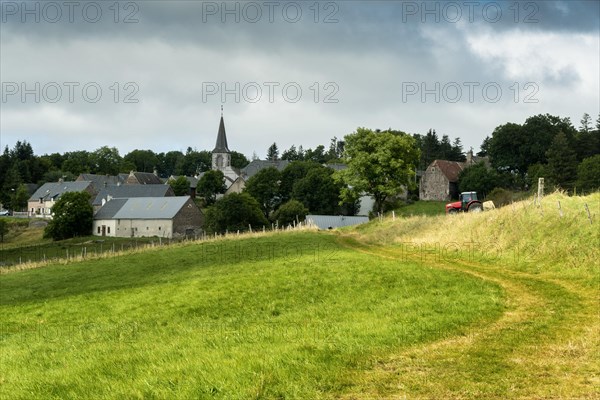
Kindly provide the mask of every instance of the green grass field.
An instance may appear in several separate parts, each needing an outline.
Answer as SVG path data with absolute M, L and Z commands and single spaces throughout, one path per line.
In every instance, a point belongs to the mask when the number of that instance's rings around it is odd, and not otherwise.
M 419 216 L 423 215 L 428 216 L 445 215 L 445 206 L 448 202 L 438 201 L 416 201 L 415 203 L 409 204 L 404 205 L 396 209 L 395 212 L 397 216 L 407 217 L 414 216 Z
M 0 274 L 0 398 L 15 399 L 53 398 L 58 399 L 102 398 L 345 399 L 413 398 L 426 399 L 596 399 L 600 394 L 598 295 L 600 283 L 598 265 L 600 194 L 581 198 L 548 196 L 540 209 L 525 203 L 482 214 L 388 219 L 331 233 L 303 232 L 260 235 L 246 238 L 188 243 L 131 254 Z M 582 209 L 584 202 L 590 206 L 593 224 Z M 561 201 L 562 218 L 554 205 Z

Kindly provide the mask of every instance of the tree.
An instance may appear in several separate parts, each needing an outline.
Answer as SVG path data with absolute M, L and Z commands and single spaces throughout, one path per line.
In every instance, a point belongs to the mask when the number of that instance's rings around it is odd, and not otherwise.
M 181 170 L 182 165 L 184 161 L 184 154 L 179 151 L 172 151 L 165 153 L 159 153 L 157 156 L 158 167 L 158 171 L 161 176 L 166 176 L 177 175 L 177 171 Z
M 226 187 L 224 180 L 224 175 L 222 171 L 216 170 L 210 170 L 205 172 L 198 182 L 196 191 L 199 196 L 203 197 L 206 205 L 212 205 L 216 200 L 217 195 L 225 193 Z
M 155 168 L 158 169 L 159 165 L 159 160 L 156 154 L 151 150 L 139 150 L 137 149 L 130 152 L 123 157 L 123 161 L 127 162 L 132 164 L 133 168 L 125 168 L 128 169 L 132 169 L 139 172 L 153 172 Z
M 284 160 L 293 161 L 297 161 L 299 160 L 298 153 L 294 144 L 289 149 L 284 151 L 282 154 L 281 159 Z
M 248 165 L 250 161 L 248 160 L 244 154 L 234 151 L 233 151 L 229 154 L 231 154 L 231 166 L 234 168 L 242 169 Z
M 509 123 L 497 127 L 493 132 L 490 144 L 489 153 L 492 165 L 500 171 L 510 171 L 524 177 L 530 165 L 538 163 L 547 164 L 547 151 L 555 136 L 560 132 L 565 133 L 567 145 L 573 149 L 575 142 L 575 136 L 577 132 L 568 118 L 562 118 L 548 114 L 544 115 L 539 114 L 528 118 L 523 125 Z
M 177 171 L 177 175 L 193 176 L 200 172 L 202 172 L 210 170 L 212 166 L 212 153 L 205 151 L 197 151 L 189 147 L 188 147 L 183 159 L 179 166 Z
M 481 162 L 463 170 L 459 175 L 459 179 L 458 184 L 460 192 L 471 191 L 475 191 L 483 198 L 495 188 L 502 186 L 498 175 L 494 170 L 487 168 L 483 162 Z
M 582 161 L 578 167 L 577 182 L 577 188 L 581 190 L 588 191 L 595 191 L 600 190 L 600 154 L 590 157 L 586 158 Z
M 27 208 L 27 202 L 29 198 L 29 194 L 25 185 L 23 183 L 17 187 L 11 200 L 11 206 L 12 210 L 17 211 L 22 211 Z
M 0 242 L 4 242 L 4 238 L 5 236 L 8 232 L 8 225 L 5 219 L 0 219 Z
M 488 156 L 488 154 L 490 146 L 491 138 L 488 136 L 486 136 L 486 137 L 483 141 L 480 147 L 480 151 L 476 154 L 477 156 L 482 157 Z
M 358 192 L 373 196 L 378 211 L 382 212 L 384 203 L 387 198 L 398 194 L 415 186 L 414 179 L 416 166 L 419 161 L 419 151 L 416 147 L 416 142 L 414 138 L 405 134 L 396 134 L 389 132 L 376 133 L 366 128 L 359 128 L 356 132 L 345 137 L 345 149 L 343 161 L 347 164 L 347 169 L 336 172 L 337 176 L 344 184 L 341 195 L 345 199 L 355 199 Z
M 92 234 L 93 210 L 90 200 L 91 198 L 88 192 L 67 192 L 62 195 L 52 208 L 52 213 L 53 217 L 45 229 L 44 233 L 44 237 L 51 238 L 56 241 L 78 236 L 84 236 Z
M 309 211 L 302 203 L 296 200 L 290 200 L 279 207 L 273 214 L 271 218 L 272 221 L 275 222 L 280 226 L 284 226 L 295 223 L 294 221 L 300 222 L 304 221 L 305 218 Z
M 90 156 L 92 167 L 92 173 L 98 174 L 117 175 L 121 169 L 122 159 L 117 148 L 113 147 L 103 146 L 93 152 Z
M 580 128 L 579 129 L 580 132 L 588 132 L 591 130 L 591 126 L 592 120 L 589 114 L 588 113 L 584 113 L 580 122 L 581 124 Z
M 254 229 L 259 229 L 268 224 L 267 220 L 263 214 L 257 201 L 253 197 L 246 193 L 232 193 L 216 201 L 214 205 L 210 207 L 206 210 L 206 214 L 205 225 L 209 233 L 223 233 L 227 231 L 233 232 L 238 230 L 243 231 L 248 230 L 250 225 Z
M 173 190 L 174 194 L 177 196 L 182 196 L 189 195 L 190 191 L 190 184 L 188 180 L 185 176 L 179 176 L 178 178 L 169 180 L 169 184 Z
M 282 202 L 286 202 L 292 198 L 292 192 L 295 183 L 306 176 L 311 169 L 322 167 L 320 164 L 310 161 L 293 161 L 286 166 L 281 173 L 280 194 Z
M 566 190 L 572 189 L 574 186 L 577 174 L 577 161 L 575 151 L 570 147 L 565 134 L 561 132 L 555 136 L 555 137 L 546 153 L 548 161 L 547 169 L 548 177 L 551 181 L 553 183 Z
M 244 191 L 253 197 L 257 200 L 265 216 L 268 218 L 269 214 L 280 204 L 280 194 L 279 187 L 281 178 L 281 174 L 275 167 L 268 167 L 261 170 L 253 176 L 247 180 Z
M 63 155 L 65 159 L 62 165 L 62 171 L 69 172 L 76 176 L 82 173 L 87 173 L 92 172 L 92 158 L 90 153 L 84 150 L 82 151 L 67 152 Z
M 276 143 L 275 142 L 268 148 L 267 155 L 267 160 L 275 161 L 279 159 L 279 151 Z
M 341 188 L 340 183 L 335 181 L 332 176 L 334 171 L 330 168 L 318 165 L 318 167 L 310 169 L 305 177 L 297 180 L 293 186 L 292 198 L 302 202 L 313 214 L 330 215 L 339 213 L 339 207 Z

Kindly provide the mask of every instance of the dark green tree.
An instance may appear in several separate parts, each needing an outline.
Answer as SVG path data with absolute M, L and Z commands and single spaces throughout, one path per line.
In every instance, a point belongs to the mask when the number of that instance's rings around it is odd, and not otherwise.
M 319 164 L 311 161 L 293 161 L 286 166 L 281 173 L 280 194 L 282 202 L 286 202 L 292 198 L 292 191 L 295 183 L 306 176 L 311 169 L 323 167 Z
M 64 161 L 61 169 L 66 172 L 69 172 L 76 176 L 80 175 L 82 173 L 88 173 L 92 172 L 92 158 L 90 153 L 84 150 L 80 151 L 68 152 L 64 154 Z
M 263 212 L 267 219 L 271 212 L 279 206 L 281 199 L 279 186 L 281 178 L 281 174 L 275 167 L 268 167 L 261 170 L 249 179 L 246 183 L 244 191 L 256 199 L 260 205 Z
M 268 224 L 268 222 L 260 208 L 259 204 L 253 197 L 246 193 L 232 193 L 216 201 L 215 204 L 207 209 L 205 223 L 206 228 L 209 233 L 217 233 L 234 232 L 238 230 L 243 231 L 249 230 L 249 225 L 254 229 L 260 229 Z
M 121 170 L 122 162 L 123 160 L 119 153 L 118 149 L 114 147 L 103 146 L 93 152 L 90 156 L 92 167 L 92 173 L 104 175 L 104 174 L 111 175 L 117 175 Z
M 165 177 L 169 177 L 173 175 L 177 175 L 177 171 L 182 170 L 182 166 L 184 161 L 184 154 L 179 151 L 170 151 L 166 153 L 161 153 L 157 154 L 158 167 L 158 171 L 160 175 Z
M 193 176 L 200 172 L 202 172 L 210 170 L 212 165 L 212 153 L 205 151 L 197 151 L 189 147 L 188 147 L 185 155 L 177 171 L 177 175 Z
M 279 159 L 279 152 L 277 144 L 274 142 L 268 149 L 266 159 L 271 161 L 275 161 Z
M 486 136 L 486 137 L 483 141 L 480 147 L 480 151 L 475 155 L 482 157 L 488 156 L 491 140 L 492 139 L 488 136 Z
M 90 195 L 86 192 L 69 192 L 63 194 L 54 205 L 52 208 L 52 213 L 53 217 L 45 229 L 44 233 L 44 237 L 51 238 L 56 241 L 78 236 L 84 236 L 92 234 L 93 210 L 90 200 Z
M 169 184 L 173 190 L 174 194 L 177 196 L 185 196 L 190 194 L 190 184 L 186 177 L 184 176 L 180 176 L 175 179 L 171 179 L 169 180 Z
M 217 195 L 225 193 L 226 187 L 224 180 L 224 175 L 221 171 L 217 170 L 210 170 L 205 172 L 198 182 L 196 192 L 199 196 L 203 197 L 206 205 L 212 205 L 216 200 Z
M 234 151 L 233 151 L 229 154 L 231 154 L 231 166 L 234 168 L 241 169 L 245 167 L 249 164 L 250 161 L 248 160 L 244 154 Z
M 334 171 L 330 168 L 324 167 L 319 165 L 319 167 L 310 169 L 305 177 L 296 181 L 293 187 L 292 198 L 302 202 L 304 206 L 308 208 L 312 214 L 329 215 L 339 214 L 339 208 L 341 185 L 339 182 L 334 181 L 333 176 Z
M 596 191 L 600 190 L 600 154 L 590 157 L 586 158 L 582 161 L 578 167 L 577 184 L 577 189 L 585 191 Z
M 133 168 L 124 168 L 125 170 L 132 169 L 139 172 L 153 172 L 155 168 L 159 168 L 159 160 L 156 154 L 151 150 L 139 150 L 137 149 L 130 152 L 123 157 L 123 161 L 132 164 Z
M 548 161 L 546 170 L 547 170 L 548 177 L 552 183 L 566 190 L 569 190 L 573 188 L 577 177 L 577 160 L 575 151 L 570 147 L 565 134 L 561 132 L 555 136 L 550 147 L 547 151 L 546 154 Z
M 302 203 L 296 200 L 290 200 L 279 207 L 272 215 L 271 220 L 276 223 L 280 226 L 286 226 L 295 222 L 303 222 L 305 218 L 309 211 Z
M 494 188 L 503 186 L 497 173 L 492 169 L 487 168 L 483 162 L 480 162 L 463 170 L 459 175 L 459 179 L 458 184 L 460 192 L 471 191 L 476 191 L 481 198 L 483 198 L 489 194 Z

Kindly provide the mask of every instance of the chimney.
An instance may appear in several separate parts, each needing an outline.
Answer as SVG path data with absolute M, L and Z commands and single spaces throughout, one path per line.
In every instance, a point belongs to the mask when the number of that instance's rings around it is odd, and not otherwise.
M 472 164 L 473 162 L 473 152 L 471 148 L 467 153 L 466 157 L 466 161 L 468 165 Z
M 158 172 L 156 166 L 153 170 L 153 174 L 156 176 L 158 176 Z
M 64 179 L 61 177 L 60 179 L 59 177 L 58 183 L 64 183 Z

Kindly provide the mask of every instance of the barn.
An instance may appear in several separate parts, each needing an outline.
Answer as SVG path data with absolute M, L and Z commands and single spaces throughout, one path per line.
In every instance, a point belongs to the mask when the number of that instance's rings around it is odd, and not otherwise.
M 173 196 L 171 197 L 148 197 L 126 198 L 114 198 L 105 203 L 94 216 L 93 227 L 93 234 L 97 236 L 122 237 L 160 237 L 167 238 L 180 237 L 186 235 L 192 235 L 199 232 L 203 224 L 203 214 L 189 196 Z

